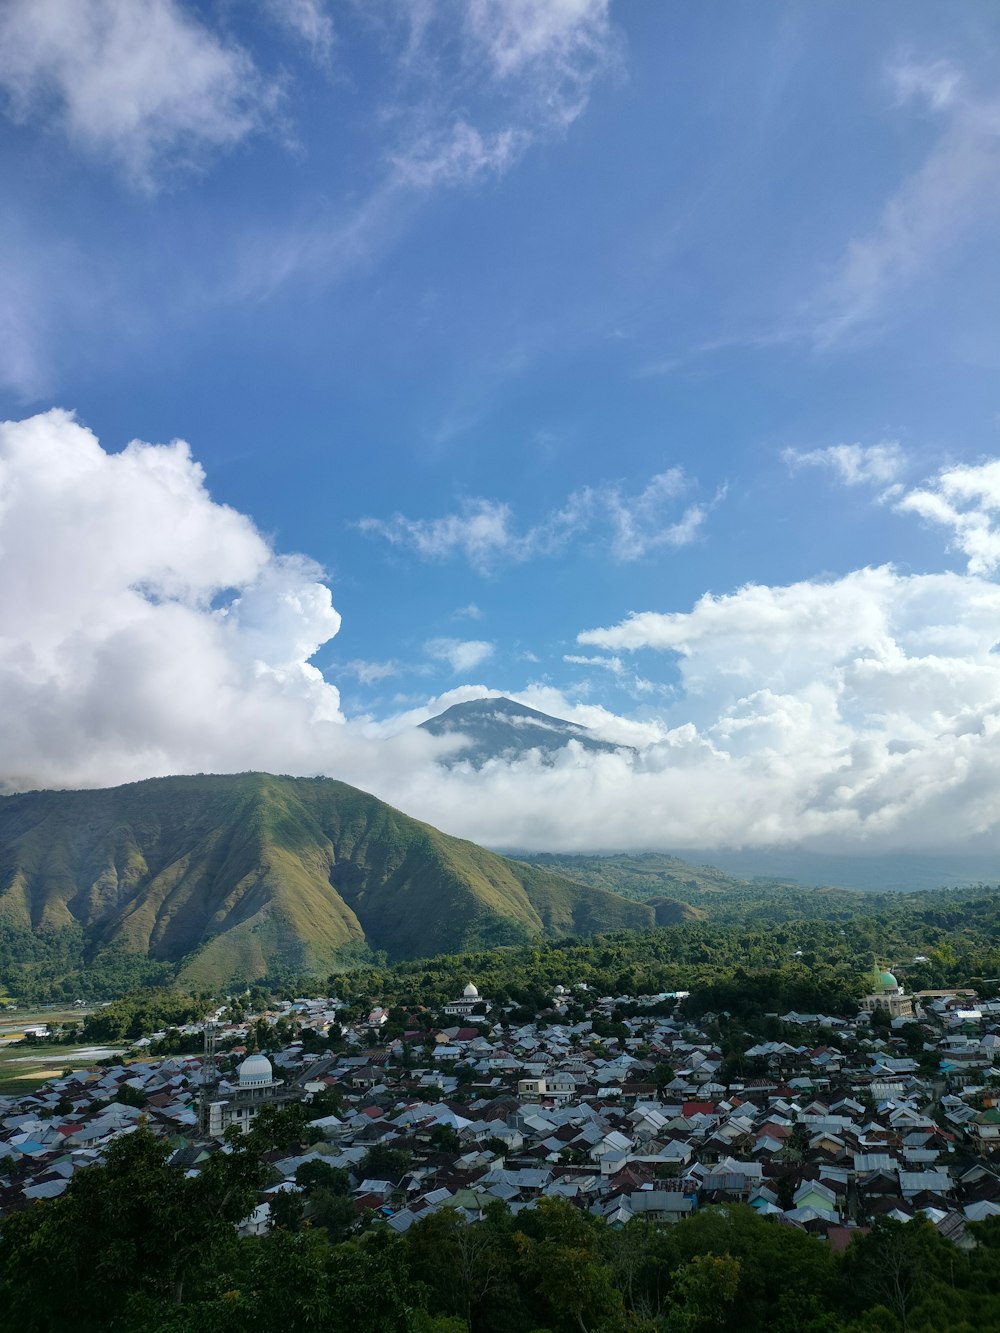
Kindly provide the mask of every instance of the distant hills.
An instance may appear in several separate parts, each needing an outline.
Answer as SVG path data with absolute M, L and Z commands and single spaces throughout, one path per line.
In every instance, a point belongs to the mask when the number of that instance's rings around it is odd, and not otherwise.
M 544 756 L 552 756 L 572 741 L 589 751 L 612 753 L 619 749 L 625 749 L 595 737 L 587 728 L 553 717 L 504 697 L 474 700 L 454 705 L 441 714 L 425 721 L 419 726 L 436 736 L 464 736 L 467 743 L 445 759 L 445 763 L 468 761 L 476 768 L 492 759 L 515 759 L 532 750 L 541 751 Z
M 364 792 L 332 779 L 302 779 L 250 774 L 155 779 L 107 790 L 30 792 L 0 798 L 0 942 L 16 952 L 19 938 L 82 931 L 85 958 L 116 950 L 176 964 L 183 984 L 208 986 L 290 972 L 325 973 L 345 959 L 375 950 L 399 960 L 475 947 L 522 943 L 541 937 L 650 926 L 657 918 L 657 907 L 571 880 L 554 869 L 511 860 L 412 819 Z

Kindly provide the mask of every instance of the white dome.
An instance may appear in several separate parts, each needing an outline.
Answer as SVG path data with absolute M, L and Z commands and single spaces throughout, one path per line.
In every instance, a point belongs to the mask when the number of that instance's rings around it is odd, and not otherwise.
M 476 986 L 470 982 L 465 986 L 463 993 L 464 998 L 469 999 L 475 999 L 479 997 L 479 992 Z
M 273 1081 L 273 1071 L 270 1061 L 263 1055 L 257 1054 L 250 1056 L 240 1064 L 238 1072 L 239 1083 L 240 1087 L 258 1087 L 270 1085 Z

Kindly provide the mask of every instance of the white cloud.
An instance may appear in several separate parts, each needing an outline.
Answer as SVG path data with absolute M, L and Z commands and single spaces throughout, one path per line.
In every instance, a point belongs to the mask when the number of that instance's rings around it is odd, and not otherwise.
M 511 528 L 512 513 L 508 505 L 483 499 L 464 501 L 461 513 L 430 520 L 415 520 L 398 513 L 386 521 L 373 518 L 360 519 L 358 526 L 365 533 L 381 537 L 395 545 L 410 548 L 427 559 L 445 559 L 459 552 L 477 569 L 487 569 L 497 558 L 516 554 L 522 543 Z
M 236 45 L 227 45 L 174 0 L 147 0 L 139 6 L 127 0 L 9 0 L 0 10 L 0 86 L 7 95 L 9 113 L 20 122 L 36 117 L 59 124 L 71 141 L 87 151 L 110 159 L 136 183 L 150 188 L 164 168 L 196 163 L 208 152 L 229 148 L 258 128 L 277 91 L 259 76 L 248 54 Z
M 416 127 L 389 155 L 398 184 L 421 189 L 472 182 L 481 177 L 503 175 L 536 142 L 565 132 L 586 108 L 594 81 L 616 64 L 620 44 L 610 22 L 607 0 L 442 0 L 425 2 L 409 8 L 410 24 L 400 74 L 417 79 L 420 90 L 405 119 Z M 452 48 L 456 53 L 455 67 L 446 73 L 440 51 Z M 470 117 L 468 107 L 475 101 L 477 114 Z
M 1000 842 L 1000 661 L 994 651 L 1000 623 L 1000 588 L 975 576 L 952 574 L 904 576 L 889 567 L 859 571 L 829 583 L 806 582 L 782 588 L 750 586 L 724 597 L 704 597 L 687 613 L 649 613 L 579 636 L 583 642 L 625 650 L 643 647 L 669 652 L 681 679 L 676 703 L 660 716 L 637 757 L 563 753 L 552 770 L 533 760 L 461 772 L 461 795 L 446 779 L 396 792 L 396 801 L 493 845 L 536 847 L 766 845 L 791 841 L 831 848 L 954 847 L 971 838 Z M 537 708 L 589 725 L 584 711 L 542 687 L 517 695 Z
M 484 612 L 475 602 L 471 602 L 452 612 L 452 619 L 460 619 L 464 618 L 478 621 L 484 618 Z
M 860 327 L 881 318 L 891 297 L 921 282 L 931 282 L 940 274 L 951 252 L 977 228 L 995 223 L 1000 212 L 1000 102 L 972 96 L 964 90 L 959 72 L 942 61 L 925 64 L 906 62 L 894 65 L 888 73 L 899 105 L 919 99 L 942 121 L 940 134 L 921 166 L 901 183 L 885 204 L 877 223 L 849 243 L 832 283 L 822 295 L 814 335 L 820 344 L 829 344 Z
M 324 0 L 265 0 L 265 7 L 275 21 L 282 25 L 307 45 L 314 58 L 321 63 L 328 61 L 332 51 L 335 35 L 333 23 Z
M 478 640 L 461 640 L 440 636 L 425 643 L 424 650 L 433 659 L 447 663 L 456 674 L 472 670 L 479 666 L 493 655 L 494 645 L 489 642 Z
M 889 78 L 895 90 L 898 104 L 904 104 L 911 100 L 924 99 L 933 111 L 941 111 L 952 105 L 963 80 L 961 71 L 948 61 L 939 60 L 927 63 L 899 62 L 889 68 Z
M 563 659 L 566 663 L 576 665 L 594 666 L 607 671 L 614 675 L 621 675 L 624 670 L 623 660 L 618 656 L 605 657 L 599 656 L 589 656 L 578 654 L 564 654 Z
M 430 762 L 449 747 L 414 727 L 452 703 L 497 693 L 467 684 L 382 722 L 344 720 L 337 691 L 311 664 L 317 650 L 337 633 L 340 621 L 319 570 L 303 557 L 276 553 L 247 517 L 214 501 L 186 444 L 133 444 L 113 455 L 67 413 L 52 412 L 0 426 L 0 720 L 5 784 L 14 787 L 115 783 L 163 773 L 257 769 L 339 776 L 446 830 L 497 846 L 533 848 L 664 847 L 801 843 L 827 849 L 954 848 L 972 841 L 1000 848 L 1000 587 L 974 573 L 906 575 L 888 566 L 782 587 L 749 585 L 727 595 L 702 597 L 688 611 L 648 611 L 579 635 L 579 643 L 603 650 L 609 671 L 631 651 L 660 653 L 656 703 L 624 718 L 539 683 L 511 693 L 521 701 L 638 752 L 592 755 L 571 744 L 549 765 L 537 759 L 446 769 Z M 945 470 L 922 494 L 990 516 L 1000 510 L 1000 472 L 986 464 Z M 459 673 L 483 666 L 493 644 L 458 638 L 430 640 L 426 652 Z
M 898 441 L 885 441 L 868 446 L 857 443 L 836 445 L 809 451 L 785 450 L 781 456 L 792 471 L 805 466 L 820 467 L 833 472 L 841 483 L 848 486 L 867 484 L 878 486 L 888 486 L 897 481 L 905 466 L 905 458 Z
M 210 499 L 202 472 L 183 441 L 160 446 L 134 442 L 117 455 L 104 452 L 94 435 L 65 412 L 53 411 L 27 420 L 0 424 L 0 728 L 4 736 L 4 780 L 58 785 L 131 779 L 161 772 L 281 764 L 282 756 L 317 759 L 317 736 L 342 730 L 338 693 L 308 661 L 337 631 L 341 622 L 317 568 L 302 557 L 277 555 L 245 516 Z
M 532 81 L 531 95 L 539 113 L 554 120 L 558 125 L 568 125 L 581 113 L 588 99 L 594 77 L 605 70 L 618 49 L 609 21 L 609 0 L 471 0 L 465 7 L 465 32 L 472 48 L 482 53 L 497 79 L 503 82 L 528 78 Z
M 469 182 L 480 176 L 505 174 L 529 142 L 527 133 L 508 127 L 486 135 L 462 119 L 444 131 L 428 132 L 391 156 L 398 183 L 423 189 Z
M 411 550 L 426 559 L 446 559 L 456 555 L 463 555 L 474 568 L 485 573 L 504 561 L 517 562 L 560 553 L 576 537 L 589 532 L 603 533 L 614 560 L 624 563 L 636 560 L 661 547 L 679 548 L 697 539 L 708 511 L 704 505 L 689 505 L 675 522 L 667 522 L 667 513 L 679 495 L 694 484 L 678 467 L 654 476 L 640 493 L 629 496 L 617 482 L 579 489 L 535 526 L 518 532 L 509 504 L 480 497 L 463 501 L 461 512 L 432 519 L 412 519 L 398 513 L 388 520 L 366 517 L 357 524 L 362 531 Z M 720 492 L 712 506 L 722 499 Z
M 935 479 L 903 495 L 896 503 L 897 510 L 915 513 L 929 521 L 951 529 L 953 546 L 968 556 L 968 569 L 975 574 L 990 574 L 1000 567 L 1000 529 L 997 525 L 997 516 L 1000 511 L 1000 460 L 993 459 L 978 465 L 962 465 L 942 470 Z
M 344 664 L 344 669 L 357 678 L 361 684 L 367 685 L 376 684 L 383 680 L 399 674 L 403 669 L 400 663 L 392 660 L 386 661 L 368 661 L 361 659 L 354 659 Z

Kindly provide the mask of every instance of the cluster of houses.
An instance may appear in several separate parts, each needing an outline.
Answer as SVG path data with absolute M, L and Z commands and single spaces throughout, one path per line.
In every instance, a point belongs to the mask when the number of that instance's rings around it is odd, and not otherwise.
M 508 1010 L 491 1007 L 471 985 L 440 1017 L 449 1026 L 417 1026 L 387 1041 L 385 1009 L 352 1026 L 335 999 L 298 999 L 262 1016 L 272 1023 L 291 1018 L 315 1035 L 265 1056 L 248 1049 L 257 1018 L 211 1024 L 222 1055 L 144 1058 L 140 1047 L 128 1061 L 67 1074 L 28 1096 L 0 1098 L 0 1213 L 61 1194 L 76 1171 L 100 1161 L 110 1142 L 143 1122 L 168 1141 L 176 1166 L 193 1172 L 217 1150 L 226 1125 L 248 1126 L 260 1105 L 300 1100 L 316 1109 L 311 1143 L 293 1153 L 271 1154 L 272 1182 L 244 1230 L 266 1231 L 276 1193 L 297 1190 L 296 1169 L 315 1158 L 349 1173 L 356 1213 L 401 1233 L 435 1210 L 450 1206 L 474 1221 L 497 1199 L 518 1211 L 556 1194 L 618 1226 L 637 1216 L 672 1222 L 707 1204 L 737 1201 L 840 1246 L 880 1215 L 906 1220 L 920 1211 L 956 1244 L 972 1244 L 965 1225 L 1000 1213 L 1000 1095 L 991 1074 L 1000 1057 L 1000 1003 L 978 1003 L 970 992 L 906 996 L 888 971 L 851 1021 L 819 1013 L 775 1015 L 783 1039 L 760 1041 L 746 1049 L 737 1076 L 709 1035 L 717 1015 L 694 1025 L 683 1014 L 683 996 L 587 997 L 587 1021 L 561 1022 L 573 997 L 559 986 L 546 1017 L 515 1025 Z M 594 1034 L 624 1002 L 635 1012 L 613 1038 Z M 375 1148 L 395 1148 L 393 1171 L 373 1176 L 366 1167 Z M 316 1041 L 332 1029 L 336 1044 Z

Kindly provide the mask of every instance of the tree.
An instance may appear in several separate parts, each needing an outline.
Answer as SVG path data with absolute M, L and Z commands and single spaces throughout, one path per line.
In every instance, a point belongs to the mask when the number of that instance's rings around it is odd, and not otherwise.
M 372 1146 L 359 1165 L 358 1170 L 363 1179 L 386 1179 L 396 1182 L 406 1173 L 412 1163 L 412 1156 L 408 1151 L 401 1149 L 394 1149 L 385 1145 L 380 1144 Z
M 878 1218 L 867 1235 L 856 1237 L 845 1255 L 844 1274 L 848 1289 L 859 1311 L 870 1305 L 881 1304 L 891 1310 L 907 1333 L 911 1311 L 939 1272 L 947 1254 L 947 1246 L 931 1223 L 921 1215 L 906 1223 L 886 1218 Z
M 270 1227 L 275 1228 L 280 1228 L 291 1231 L 297 1230 L 303 1217 L 304 1205 L 300 1195 L 287 1189 L 282 1189 L 274 1194 L 270 1203 Z
M 335 1195 L 345 1196 L 350 1194 L 350 1178 L 347 1172 L 341 1168 L 334 1167 L 320 1159 L 312 1158 L 301 1163 L 296 1169 L 294 1177 L 296 1183 L 308 1193 L 317 1188 L 324 1189 Z
M 229 1152 L 215 1152 L 197 1177 L 189 1178 L 165 1164 L 170 1148 L 143 1126 L 115 1140 L 108 1149 L 105 1164 L 80 1170 L 63 1195 L 45 1205 L 4 1218 L 0 1248 L 0 1329 L 42 1333 L 56 1327 L 74 1327 L 82 1333 L 97 1333 L 114 1327 L 134 1299 L 180 1304 L 191 1287 L 198 1288 L 212 1271 L 216 1257 L 224 1253 L 235 1239 L 234 1225 L 250 1214 L 267 1176 L 253 1144 L 237 1132 L 229 1141 Z
M 673 1299 L 675 1303 L 667 1322 L 667 1328 L 673 1333 L 699 1333 L 703 1330 L 720 1329 L 725 1325 L 739 1288 L 741 1266 L 739 1261 L 728 1255 L 719 1256 L 707 1254 L 695 1256 L 674 1275 Z

